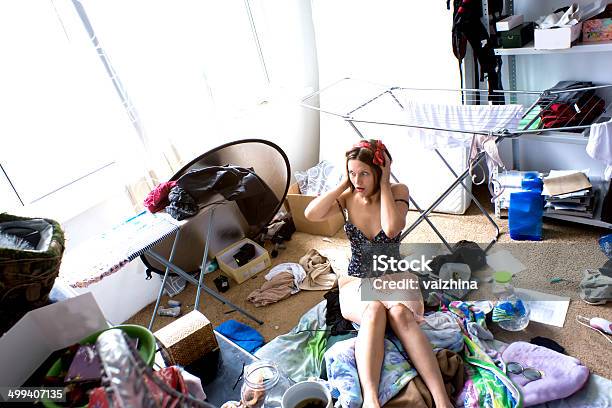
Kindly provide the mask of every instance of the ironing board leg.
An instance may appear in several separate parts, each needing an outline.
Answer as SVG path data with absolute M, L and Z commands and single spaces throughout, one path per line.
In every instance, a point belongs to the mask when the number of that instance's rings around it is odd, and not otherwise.
M 198 311 L 200 301 L 200 297 L 202 285 L 203 278 L 206 273 L 206 263 L 208 255 L 209 249 L 209 244 L 213 227 L 214 216 L 215 208 L 211 208 L 210 214 L 205 244 L 204 252 L 201 265 L 198 284 L 195 302 L 194 309 Z
M 159 292 L 154 309 L 148 328 L 150 330 L 152 330 L 153 324 L 156 317 L 159 306 L 167 280 L 170 271 L 170 267 L 166 267 L 162 283 Z M 170 262 L 173 262 L 177 243 L 179 241 L 180 229 L 176 233 L 174 241 L 172 247 L 169 259 Z
M 189 282 L 195 285 L 199 285 L 199 281 L 185 271 L 179 267 L 169 262 L 161 256 L 153 251 L 154 250 L 150 250 L 146 253 L 154 259 L 170 269 L 184 278 Z M 228 305 L 237 311 L 254 321 L 261 325 L 264 323 L 246 311 L 230 302 L 225 298 L 206 286 L 203 282 L 200 287 L 206 292 L 222 303 Z
M 476 198 L 468 188 L 462 180 L 461 183 L 462 186 L 470 197 L 474 202 L 482 213 L 489 221 L 493 226 L 495 228 L 496 234 L 494 238 L 488 246 L 487 250 L 496 242 L 500 234 L 500 229 L 497 223 L 491 217 L 488 212 Z M 436 153 L 439 157 L 444 163 L 451 173 L 456 177 L 458 177 L 458 175 L 439 151 L 438 149 L 434 149 Z

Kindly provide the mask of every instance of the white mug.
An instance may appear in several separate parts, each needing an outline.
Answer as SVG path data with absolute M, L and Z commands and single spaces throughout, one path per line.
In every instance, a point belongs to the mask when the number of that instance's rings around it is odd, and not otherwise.
M 310 398 L 317 398 L 323 400 L 326 404 L 325 408 L 332 408 L 333 406 L 332 398 L 329 390 L 322 384 L 316 381 L 302 381 L 304 382 L 299 382 L 290 387 L 284 394 L 282 398 L 282 408 L 294 408 L 301 402 Z

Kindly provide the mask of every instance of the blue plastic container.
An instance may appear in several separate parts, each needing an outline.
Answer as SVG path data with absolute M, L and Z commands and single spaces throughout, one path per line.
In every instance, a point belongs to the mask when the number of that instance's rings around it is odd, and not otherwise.
M 510 195 L 510 201 L 508 214 L 510 235 L 513 240 L 526 240 L 537 241 L 542 239 L 542 220 L 544 205 L 544 197 L 541 195 L 543 183 L 538 174 L 534 172 L 525 174 L 522 183 L 523 191 L 512 193 Z

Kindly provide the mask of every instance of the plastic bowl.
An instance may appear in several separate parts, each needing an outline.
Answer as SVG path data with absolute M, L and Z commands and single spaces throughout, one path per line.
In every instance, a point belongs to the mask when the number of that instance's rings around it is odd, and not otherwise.
M 88 344 L 94 344 L 101 333 L 108 330 L 118 328 L 125 332 L 129 337 L 138 339 L 138 350 L 140 355 L 147 365 L 151 366 L 154 360 L 156 349 L 156 342 L 153 333 L 143 326 L 126 324 L 127 325 L 119 325 L 94 333 L 79 341 L 79 344 L 83 345 Z M 62 370 L 61 359 L 58 359 L 47 372 L 47 376 L 57 376 Z M 62 406 L 56 404 L 55 402 L 43 399 L 42 402 L 45 407 L 50 408 L 62 408 Z

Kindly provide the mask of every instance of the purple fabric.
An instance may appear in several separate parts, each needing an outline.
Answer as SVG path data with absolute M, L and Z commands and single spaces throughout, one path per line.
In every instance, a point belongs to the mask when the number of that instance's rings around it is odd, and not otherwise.
M 515 362 L 519 363 L 525 368 L 534 368 L 544 373 L 540 380 L 531 381 L 521 374 L 508 374 L 511 380 L 520 388 L 524 398 L 524 406 L 527 407 L 550 401 L 567 397 L 573 394 L 583 387 L 589 377 L 589 370 L 577 359 L 546 348 L 525 342 L 514 342 L 503 351 L 502 358 L 505 363 Z

